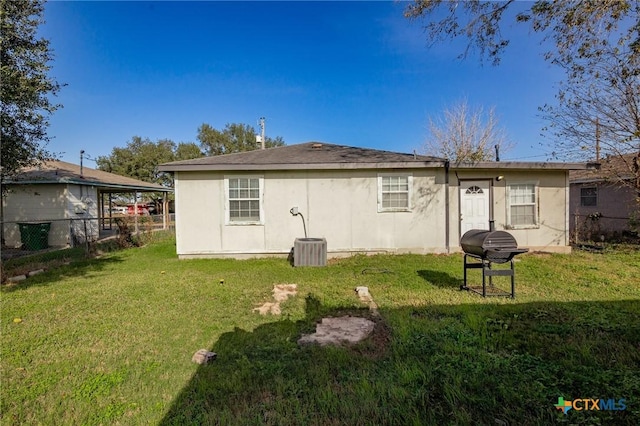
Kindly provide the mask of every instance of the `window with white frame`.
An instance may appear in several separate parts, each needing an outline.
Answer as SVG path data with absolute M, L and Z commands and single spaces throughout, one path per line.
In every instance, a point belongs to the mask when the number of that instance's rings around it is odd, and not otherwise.
M 262 177 L 229 177 L 225 179 L 225 190 L 227 201 L 227 224 L 255 224 L 262 223 L 263 219 L 262 204 Z
M 534 227 L 538 225 L 537 220 L 537 202 L 536 185 L 531 183 L 519 183 L 508 185 L 508 225 L 513 228 L 519 228 Z
M 384 174 L 378 176 L 378 212 L 401 211 L 410 211 L 411 207 L 411 198 L 412 176 L 408 174 Z

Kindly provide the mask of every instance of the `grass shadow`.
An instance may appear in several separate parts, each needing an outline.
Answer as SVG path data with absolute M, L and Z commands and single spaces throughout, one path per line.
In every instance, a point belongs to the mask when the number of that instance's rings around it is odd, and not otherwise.
M 417 273 L 420 277 L 430 284 L 431 284 L 437 287 L 446 288 L 457 288 L 459 289 L 463 282 L 463 280 L 445 272 L 440 271 L 436 270 L 418 270 Z
M 222 335 L 210 350 L 219 354 L 213 364 L 200 366 L 169 408 L 159 425 L 212 424 L 236 425 L 419 424 L 515 424 L 526 425 L 559 423 L 636 425 L 640 417 L 640 378 L 636 373 L 640 365 L 640 301 L 594 302 L 540 302 L 499 305 L 435 305 L 382 310 L 373 336 L 357 345 L 349 347 L 298 346 L 297 341 L 302 334 L 311 332 L 320 317 L 344 315 L 349 309 L 329 309 L 312 295 L 307 298 L 305 319 L 298 321 L 285 319 L 262 325 L 250 332 L 238 328 Z M 621 410 L 573 412 L 570 419 L 555 408 L 559 397 L 569 400 L 584 398 L 612 398 Z M 368 311 L 351 311 L 351 315 L 371 315 Z
M 93 273 L 102 271 L 110 265 L 124 261 L 116 254 L 112 254 L 105 257 L 88 258 L 69 260 L 53 266 L 45 266 L 46 270 L 39 274 L 31 276 L 21 281 L 15 282 L 9 282 L 2 284 L 0 288 L 2 292 L 11 292 L 23 290 L 33 287 L 46 286 L 54 284 L 65 277 L 72 277 L 85 276 L 89 273 Z
M 251 332 L 238 328 L 222 335 L 210 350 L 218 355 L 213 364 L 200 366 L 187 387 L 183 389 L 159 425 L 214 424 L 299 424 L 303 418 L 306 424 L 313 424 L 312 415 L 303 405 L 312 406 L 306 387 L 321 383 L 332 386 L 345 363 L 355 363 L 361 365 L 357 370 L 365 369 L 375 359 L 385 355 L 389 340 L 389 329 L 380 318 L 375 316 L 366 308 L 327 308 L 311 293 L 305 300 L 305 318 L 294 322 L 286 318 L 260 326 Z M 317 345 L 298 345 L 297 341 L 302 335 L 315 332 L 315 324 L 325 317 L 346 316 L 365 317 L 377 323 L 374 330 L 366 341 L 352 347 L 321 347 Z M 281 407 L 283 395 L 298 395 L 301 406 L 291 412 Z M 358 374 L 345 368 L 343 372 L 351 376 Z M 318 422 L 325 423 L 319 417 Z

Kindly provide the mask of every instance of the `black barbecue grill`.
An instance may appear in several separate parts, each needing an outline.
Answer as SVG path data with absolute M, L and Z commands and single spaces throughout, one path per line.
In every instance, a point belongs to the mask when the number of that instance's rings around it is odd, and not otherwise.
M 515 274 L 513 258 L 517 255 L 529 251 L 525 248 L 518 248 L 516 240 L 512 235 L 505 231 L 485 230 L 474 229 L 466 232 L 462 237 L 460 243 L 464 253 L 464 282 L 460 290 L 470 290 L 486 296 L 506 296 L 515 297 Z M 467 269 L 477 269 L 482 268 L 482 287 L 467 286 Z M 511 292 L 504 292 L 493 285 L 493 276 L 511 276 Z M 510 262 L 510 269 L 493 269 L 492 264 L 501 264 Z M 489 286 L 487 287 L 486 277 L 489 277 Z

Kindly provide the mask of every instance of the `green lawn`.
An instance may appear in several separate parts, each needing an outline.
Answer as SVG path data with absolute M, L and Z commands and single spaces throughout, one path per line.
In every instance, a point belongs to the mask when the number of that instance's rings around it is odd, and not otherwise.
M 110 252 L 94 260 L 78 260 L 2 289 L 1 399 L 1 424 L 138 425 L 233 424 L 310 425 L 432 424 L 537 425 L 542 423 L 640 425 L 640 251 L 627 248 L 596 253 L 576 252 L 570 255 L 531 254 L 520 256 L 516 266 L 516 299 L 486 298 L 459 289 L 462 273 L 462 255 L 359 256 L 332 262 L 325 268 L 293 268 L 283 259 L 177 261 L 173 239 L 139 248 Z M 354 293 L 355 286 L 368 286 L 381 314 L 373 336 L 353 348 L 297 346 L 300 335 L 314 330 L 314 324 L 324 316 L 371 315 Z M 251 309 L 271 300 L 273 284 L 297 283 L 298 295 L 282 304 L 282 316 L 261 316 Z M 565 415 L 553 407 L 561 396 L 566 401 L 581 399 L 612 399 L 626 410 L 571 410 Z M 203 348 L 217 352 L 218 358 L 212 365 L 200 366 L 190 361 L 194 351 Z M 475 281 L 479 281 L 480 271 L 469 271 Z M 496 279 L 506 289 L 506 277 Z

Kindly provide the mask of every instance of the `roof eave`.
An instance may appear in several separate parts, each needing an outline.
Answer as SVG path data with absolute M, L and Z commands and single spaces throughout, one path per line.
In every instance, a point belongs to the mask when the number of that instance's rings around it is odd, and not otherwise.
M 173 192 L 173 188 L 144 186 L 106 183 L 90 180 L 79 180 L 62 178 L 57 180 L 9 180 L 3 183 L 5 185 L 21 185 L 44 184 L 73 184 L 87 186 L 96 186 L 101 188 L 125 190 L 135 190 L 145 192 Z
M 100 187 L 104 192 L 108 192 L 104 189 L 124 190 L 128 189 L 130 190 L 134 190 L 142 192 L 165 192 L 167 193 L 175 191 L 173 188 L 160 187 L 162 188 L 139 186 L 115 185 L 109 184 L 105 185 L 104 183 L 99 185 L 95 185 Z M 118 192 L 116 191 L 109 191 L 112 192 Z
M 438 168 L 444 166 L 445 161 L 413 161 L 409 162 L 392 162 L 370 163 L 310 163 L 288 164 L 211 164 L 189 165 L 167 164 L 158 166 L 159 171 L 167 172 L 188 171 L 224 171 L 289 170 L 334 170 L 367 169 L 395 169 Z
M 596 176 L 596 177 L 571 178 L 570 179 L 570 183 L 598 183 L 619 184 L 619 183 L 633 180 L 634 178 L 633 176 L 621 177 L 614 177 L 616 178 L 608 177 L 601 177 Z
M 578 170 L 590 170 L 598 168 L 597 163 L 569 163 L 535 162 L 478 162 L 474 163 L 451 163 L 451 169 L 470 169 L 479 170 L 483 169 L 488 170 L 502 169 L 519 170 L 557 170 L 561 171 Z

